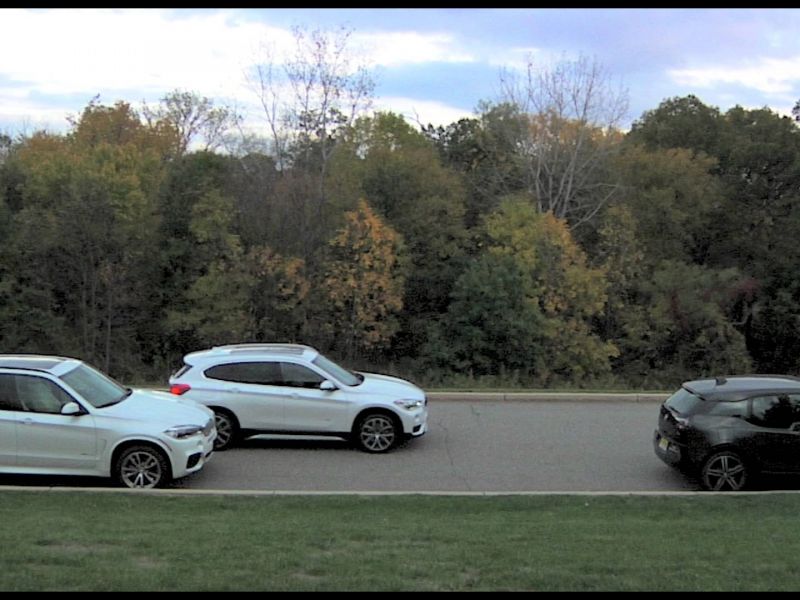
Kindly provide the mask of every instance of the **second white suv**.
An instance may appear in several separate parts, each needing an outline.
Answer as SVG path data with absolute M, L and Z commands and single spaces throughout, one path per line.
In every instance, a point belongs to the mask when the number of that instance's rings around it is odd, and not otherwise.
M 0 355 L 0 473 L 15 474 L 66 475 L 113 477 L 122 485 L 132 488 L 153 488 L 201 470 L 212 455 L 215 432 L 213 414 L 207 407 L 178 399 L 166 393 L 126 388 L 81 360 L 54 356 L 32 355 Z
M 208 406 L 215 412 L 217 433 L 216 450 L 226 449 L 238 439 L 258 434 L 326 435 L 350 439 L 364 451 L 374 453 L 386 452 L 405 439 L 423 435 L 427 428 L 427 398 L 422 389 L 407 381 L 389 376 L 352 372 L 338 365 L 309 346 L 293 344 L 242 344 L 217 347 L 185 355 L 183 365 L 169 380 L 171 392 Z

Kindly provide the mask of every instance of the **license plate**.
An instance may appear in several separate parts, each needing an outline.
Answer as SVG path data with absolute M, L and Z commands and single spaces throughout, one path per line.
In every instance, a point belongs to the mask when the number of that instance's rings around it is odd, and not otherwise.
M 662 437 L 659 441 L 659 448 L 665 451 L 667 450 L 669 446 L 669 442 L 666 438 Z

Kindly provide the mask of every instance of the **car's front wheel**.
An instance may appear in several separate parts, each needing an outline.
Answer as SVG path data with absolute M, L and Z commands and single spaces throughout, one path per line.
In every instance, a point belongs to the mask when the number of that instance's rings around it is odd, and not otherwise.
M 705 462 L 701 472 L 701 481 L 704 489 L 712 491 L 739 491 L 744 489 L 748 482 L 749 472 L 747 465 L 741 456 L 735 452 L 728 450 L 713 453 Z
M 129 447 L 122 452 L 117 460 L 115 467 L 115 477 L 120 484 L 129 488 L 139 488 L 148 489 L 160 487 L 170 479 L 170 470 L 166 457 L 158 450 L 152 447 L 143 445 Z
M 363 415 L 355 426 L 354 439 L 359 448 L 367 452 L 374 453 L 386 452 L 396 445 L 401 436 L 401 429 L 395 418 L 385 413 L 377 412 Z
M 214 442 L 214 449 L 220 451 L 230 448 L 238 438 L 239 432 L 239 426 L 235 417 L 227 411 L 215 409 L 215 424 L 217 436 Z

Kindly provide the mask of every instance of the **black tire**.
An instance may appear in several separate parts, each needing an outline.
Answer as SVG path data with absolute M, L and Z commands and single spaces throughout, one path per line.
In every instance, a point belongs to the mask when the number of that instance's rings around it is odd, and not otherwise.
M 214 409 L 215 415 L 215 424 L 217 432 L 217 436 L 214 442 L 214 447 L 215 451 L 222 451 L 231 448 L 238 440 L 240 436 L 240 430 L 238 422 L 235 416 L 231 413 L 227 411 L 219 409 Z
M 118 483 L 129 488 L 151 489 L 161 487 L 171 479 L 171 471 L 168 460 L 161 451 L 151 446 L 143 445 L 127 447 L 117 458 L 114 468 L 114 475 Z
M 711 491 L 742 491 L 749 483 L 750 471 L 744 459 L 736 452 L 729 450 L 724 450 L 711 454 L 704 463 L 701 472 L 701 482 L 704 489 Z
M 359 449 L 369 453 L 380 453 L 387 452 L 396 446 L 402 438 L 402 428 L 396 418 L 384 412 L 370 412 L 361 416 L 355 426 L 353 433 L 353 441 Z

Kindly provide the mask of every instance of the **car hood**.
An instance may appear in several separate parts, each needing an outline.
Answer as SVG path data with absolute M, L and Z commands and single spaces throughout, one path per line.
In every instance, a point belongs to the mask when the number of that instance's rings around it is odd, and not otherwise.
M 153 422 L 158 422 L 169 426 L 176 425 L 197 425 L 204 426 L 213 415 L 212 411 L 201 405 L 189 400 L 177 398 L 170 394 L 164 392 L 136 389 L 127 398 L 116 404 L 100 409 L 106 415 L 122 418 L 146 420 Z
M 402 379 L 384 375 L 360 372 L 365 380 L 355 388 L 360 392 L 374 394 L 383 394 L 393 396 L 399 399 L 424 399 L 425 395 L 423 390 L 411 383 Z

